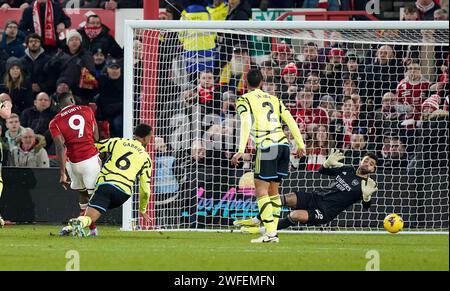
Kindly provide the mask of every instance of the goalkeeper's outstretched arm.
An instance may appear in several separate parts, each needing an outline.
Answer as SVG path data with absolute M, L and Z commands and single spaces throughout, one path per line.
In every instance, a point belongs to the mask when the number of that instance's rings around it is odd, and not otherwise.
M 340 161 L 345 158 L 343 154 L 338 150 L 334 149 L 331 149 L 331 151 L 327 159 L 319 170 L 319 174 L 321 174 L 331 176 L 336 176 L 340 174 L 343 170 L 342 168 L 344 164 Z

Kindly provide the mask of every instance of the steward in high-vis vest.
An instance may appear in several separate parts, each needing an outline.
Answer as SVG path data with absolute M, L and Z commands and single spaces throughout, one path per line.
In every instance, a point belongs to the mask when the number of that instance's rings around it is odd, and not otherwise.
M 180 41 L 183 45 L 187 73 L 191 75 L 191 80 L 196 78 L 195 73 L 207 70 L 213 70 L 214 64 L 216 41 L 216 33 L 204 30 L 186 30 L 179 33 L 179 37 Z M 193 0 L 191 5 L 188 5 L 181 15 L 181 20 L 194 21 L 206 21 L 211 20 L 211 16 L 205 6 L 200 4 L 204 1 L 198 0 Z

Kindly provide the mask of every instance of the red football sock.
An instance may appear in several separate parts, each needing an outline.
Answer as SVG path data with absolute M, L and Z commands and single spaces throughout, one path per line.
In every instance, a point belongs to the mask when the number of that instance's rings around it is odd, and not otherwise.
M 94 222 L 92 222 L 89 227 L 90 230 L 93 230 L 97 228 L 96 223 Z

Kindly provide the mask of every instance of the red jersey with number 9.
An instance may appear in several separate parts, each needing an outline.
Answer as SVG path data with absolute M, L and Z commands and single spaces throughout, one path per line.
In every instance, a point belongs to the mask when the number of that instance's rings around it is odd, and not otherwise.
M 65 141 L 65 145 L 67 149 L 67 156 L 70 162 L 77 163 L 88 159 L 98 154 L 98 151 L 94 143 L 94 127 L 96 124 L 94 113 L 90 107 L 78 105 L 72 105 L 64 108 L 53 118 L 49 125 L 49 129 L 53 138 L 59 135 L 62 135 Z

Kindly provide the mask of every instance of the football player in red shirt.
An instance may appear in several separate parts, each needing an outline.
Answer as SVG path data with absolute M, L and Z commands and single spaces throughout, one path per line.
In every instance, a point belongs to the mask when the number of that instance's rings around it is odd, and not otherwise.
M 99 153 L 94 142 L 99 140 L 99 135 L 94 113 L 91 108 L 87 106 L 75 105 L 74 96 L 70 93 L 61 93 L 58 98 L 58 102 L 61 110 L 52 120 L 49 125 L 49 129 L 53 138 L 55 144 L 57 157 L 60 167 L 60 183 L 66 189 L 70 184 L 70 188 L 80 192 L 80 203 L 81 215 L 83 215 L 87 207 L 90 196 L 94 191 L 96 180 L 101 169 L 101 163 L 99 157 Z M 95 236 L 98 234 L 96 224 L 90 227 L 90 235 Z M 67 235 L 71 232 L 66 232 L 64 228 L 60 231 L 60 235 Z M 66 170 L 70 178 L 71 183 L 67 179 Z

